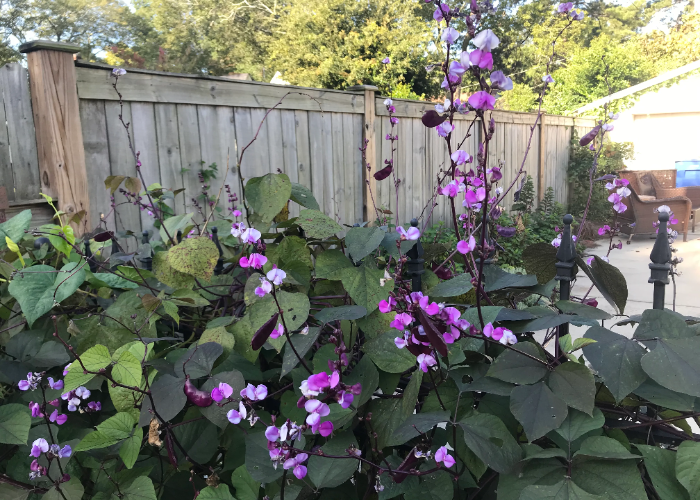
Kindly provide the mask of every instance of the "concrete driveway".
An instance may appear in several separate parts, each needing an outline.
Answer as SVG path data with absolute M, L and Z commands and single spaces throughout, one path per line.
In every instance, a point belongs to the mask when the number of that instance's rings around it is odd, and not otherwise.
M 647 237 L 635 237 L 629 245 L 625 244 L 625 237 L 622 250 L 614 249 L 609 256 L 610 262 L 620 270 L 627 280 L 628 299 L 624 314 L 628 315 L 641 314 L 644 310 L 652 307 L 653 285 L 648 282 L 650 271 L 648 265 L 650 261 L 649 257 L 655 240 Z M 681 236 L 672 246 L 678 250 L 674 255 L 683 258 L 683 263 L 679 265 L 680 276 L 676 276 L 676 311 L 682 314 L 692 316 L 700 316 L 700 291 L 698 285 L 700 281 L 700 230 L 697 234 L 689 233 L 688 242 L 683 242 Z M 572 296 L 583 297 L 592 284 L 584 273 L 580 271 L 572 291 Z M 595 288 L 588 297 L 597 297 L 600 308 L 610 313 L 614 313 L 613 309 Z M 588 255 L 604 256 L 607 252 L 607 241 L 601 240 L 599 245 L 587 250 Z M 666 287 L 666 307 L 671 309 L 673 302 L 673 282 Z M 587 328 L 571 327 L 572 337 L 581 337 Z M 615 327 L 614 331 L 631 336 L 632 327 Z M 607 328 L 621 318 L 604 322 Z

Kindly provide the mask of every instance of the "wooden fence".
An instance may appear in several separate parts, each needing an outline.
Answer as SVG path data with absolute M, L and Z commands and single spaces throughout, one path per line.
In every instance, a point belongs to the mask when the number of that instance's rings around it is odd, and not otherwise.
M 15 186 L 14 196 L 29 200 L 39 198 L 39 189 L 58 197 L 60 206 L 74 210 L 87 209 L 92 228 L 104 217 L 109 228 L 150 229 L 153 219 L 116 193 L 117 213 L 112 215 L 110 199 L 102 181 L 109 175 L 135 176 L 134 161 L 123 121 L 128 124 L 134 149 L 138 151 L 146 184 L 157 182 L 170 189 L 186 189 L 172 203 L 176 214 L 196 211 L 192 200 L 202 189 L 197 174 L 201 167 L 216 163 L 220 173 L 209 190 L 217 193 L 228 161 L 230 169 L 224 182 L 240 193 L 239 182 L 264 173 L 281 171 L 312 190 L 323 210 L 349 226 L 373 216 L 372 195 L 377 205 L 392 211 L 402 224 L 419 215 L 427 216 L 438 172 L 450 163 L 444 141 L 421 124 L 420 117 L 432 104 L 418 101 L 396 100 L 399 139 L 394 161 L 400 181 L 398 201 L 391 177 L 375 184 L 370 175 L 372 194 L 367 191 L 360 147 L 367 140 L 367 156 L 374 169 L 382 168 L 384 159 L 391 156 L 390 143 L 384 139 L 390 128 L 388 113 L 375 87 L 363 86 L 344 91 L 303 88 L 210 77 L 131 70 L 117 81 L 122 98 L 121 106 L 110 67 L 72 61 L 73 45 L 38 42 L 26 47 L 37 141 L 34 147 L 25 70 L 16 64 L 6 66 L 2 75 L 15 75 L 15 84 L 0 80 L 6 108 L 9 134 L 24 137 L 26 142 L 9 141 L 0 134 L 0 171 L 3 185 Z M 533 177 L 540 196 L 551 185 L 561 203 L 567 202 L 566 170 L 569 157 L 569 142 L 574 126 L 583 134 L 594 125 L 591 120 L 549 116 L 535 128 L 524 170 Z M 503 161 L 504 182 L 507 186 L 521 165 L 535 115 L 495 111 L 496 130 L 489 155 L 492 166 Z M 478 130 L 466 140 L 463 148 L 475 156 L 480 134 Z M 432 220 L 450 221 L 440 196 Z M 456 137 L 464 137 L 470 122 L 468 116 L 456 120 Z M 239 171 L 235 163 L 243 147 L 251 141 L 260 125 L 257 140 L 247 149 Z M 20 115 L 7 104 L 9 93 L 11 102 L 22 102 Z M 512 204 L 512 194 L 505 199 L 506 209 Z M 33 160 L 19 159 L 25 150 Z M 8 162 L 6 150 L 12 151 L 12 161 Z M 78 193 L 89 192 L 81 202 Z

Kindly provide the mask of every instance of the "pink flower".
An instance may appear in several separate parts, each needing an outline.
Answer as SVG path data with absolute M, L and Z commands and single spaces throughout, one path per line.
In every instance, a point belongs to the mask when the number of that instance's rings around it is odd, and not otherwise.
M 44 415 L 41 411 L 41 407 L 39 404 L 32 401 L 33 402 L 30 402 L 28 406 L 31 412 L 31 416 L 34 418 L 39 418 L 44 416 Z
M 450 7 L 446 4 L 441 4 L 436 9 L 433 14 L 434 21 L 435 20 L 439 22 L 443 20 L 444 19 L 444 15 L 447 15 L 450 11 Z
M 389 297 L 388 301 L 384 300 L 380 301 L 378 305 L 380 312 L 385 313 L 389 313 L 396 304 L 396 300 L 394 298 L 390 297 Z
M 419 304 L 422 309 L 429 315 L 434 315 L 439 313 L 440 309 L 439 305 L 435 302 L 429 303 L 429 296 L 424 296 L 419 299 Z
M 460 34 L 456 29 L 452 27 L 447 27 L 443 32 L 441 36 L 442 41 L 448 44 L 452 44 L 456 41 Z
M 305 410 L 309 413 L 306 419 L 306 423 L 314 427 L 318 426 L 320 422 L 320 418 L 330 415 L 330 409 L 327 404 L 323 403 L 318 400 L 313 399 L 307 401 L 304 405 Z
M 501 90 L 513 90 L 513 83 L 511 78 L 505 76 L 504 72 L 498 70 L 491 73 L 490 78 L 492 87 L 497 88 Z
M 242 222 L 237 222 L 239 223 L 233 223 L 232 225 L 231 234 L 235 237 L 239 237 L 243 234 L 246 229 L 246 224 Z
M 493 58 L 491 52 L 484 51 L 477 49 L 470 53 L 469 58 L 471 64 L 478 67 L 482 69 L 486 69 L 491 70 L 493 67 Z
M 622 213 L 627 210 L 627 206 L 622 202 L 622 198 L 618 193 L 613 193 L 607 198 L 613 205 L 613 209 L 618 213 Z
M 466 152 L 462 150 L 458 150 L 452 153 L 451 158 L 457 165 L 462 165 L 467 163 L 471 163 L 473 160 L 472 156 Z
M 280 337 L 280 336 L 284 335 L 284 328 L 283 326 L 280 322 L 275 329 L 273 329 L 272 333 L 271 331 L 270 338 L 275 339 Z
M 241 236 L 241 241 L 244 243 L 255 243 L 260 240 L 261 232 L 253 228 L 248 229 L 244 230 Z
M 227 418 L 230 422 L 234 424 L 238 424 L 247 417 L 247 411 L 242 401 L 239 404 L 239 409 L 237 410 L 233 409 L 229 410 L 227 414 Z
M 485 337 L 491 338 L 493 334 L 494 330 L 492 323 L 488 323 L 484 326 L 483 333 Z
M 278 427 L 272 426 L 268 426 L 265 431 L 265 437 L 269 440 L 267 441 L 276 442 L 279 438 L 280 436 Z
M 239 263 L 241 267 L 246 268 L 250 267 L 256 269 L 262 269 L 263 265 L 267 262 L 268 258 L 258 253 L 253 253 L 248 257 L 244 256 L 240 259 Z
M 397 348 L 401 349 L 407 346 L 407 341 L 402 337 L 396 337 L 394 340 L 394 342 Z
M 406 313 L 400 313 L 395 316 L 394 320 L 390 323 L 390 327 L 395 328 L 401 331 L 405 330 L 405 327 L 411 324 L 415 320 L 410 314 Z
M 565 3 L 561 3 L 558 5 L 557 12 L 560 13 L 566 13 L 570 11 L 573 7 L 573 3 L 571 2 L 567 2 Z
M 261 277 L 260 280 L 261 284 L 260 286 L 255 288 L 254 292 L 256 296 L 261 297 L 261 298 L 270 293 L 272 289 L 272 286 L 270 282 L 265 279 L 266 278 Z
M 447 137 L 454 129 L 455 128 L 453 124 L 448 121 L 446 121 L 436 127 L 437 134 L 441 137 Z
M 308 388 L 313 391 L 323 391 L 323 389 L 330 387 L 330 377 L 326 372 L 322 372 L 311 376 L 307 380 Z
M 392 116 L 391 118 L 390 116 L 390 123 L 394 125 L 398 124 L 399 121 L 397 117 Z
M 59 390 L 63 389 L 64 385 L 64 384 L 63 380 L 54 381 L 53 377 L 48 377 L 47 380 L 51 389 L 58 390 Z
M 217 402 L 224 400 L 222 399 L 227 399 L 231 396 L 233 392 L 233 388 L 227 383 L 221 382 L 218 386 L 212 389 L 211 394 L 212 399 Z
M 390 59 L 391 58 L 388 57 L 384 58 L 381 62 L 384 64 L 388 64 L 390 63 Z
M 54 410 L 50 416 L 49 419 L 52 423 L 53 422 L 57 423 L 57 425 L 63 425 L 67 420 L 67 415 L 63 414 L 58 414 L 58 410 Z
M 312 432 L 316 432 L 316 429 L 323 437 L 327 437 L 333 433 L 334 427 L 333 423 L 329 421 L 327 421 L 322 423 L 314 430 L 312 427 Z
M 420 230 L 416 227 L 411 227 L 407 230 L 401 226 L 396 226 L 396 230 L 401 236 L 401 240 L 416 240 L 420 238 Z
M 470 96 L 467 103 L 475 109 L 490 110 L 494 110 L 495 98 L 486 91 L 478 91 Z
M 614 126 L 615 125 L 606 123 L 607 124 L 603 124 L 602 129 L 605 131 L 612 131 L 614 128 Z
M 451 76 L 456 76 L 460 77 L 466 72 L 467 68 L 459 61 L 452 61 L 449 66 L 448 74 Z M 457 106 L 459 104 L 454 104 Z
M 233 211 L 233 216 L 237 218 L 241 216 L 242 215 L 241 211 L 236 209 L 236 210 Z
M 494 34 L 492 30 L 487 29 L 480 32 L 473 38 L 472 43 L 479 49 L 483 51 L 490 52 L 499 45 L 499 41 L 498 37 Z
M 417 361 L 421 370 L 427 374 L 429 367 L 435 366 L 437 362 L 433 356 L 429 354 L 419 354 L 417 357 Z
M 354 399 L 354 395 L 351 392 L 343 391 L 339 394 L 339 402 L 342 408 L 348 408 L 352 403 Z
M 265 385 L 261 384 L 256 387 L 249 383 L 246 387 L 240 391 L 240 396 L 243 398 L 248 399 L 252 401 L 258 401 L 263 400 L 267 397 L 268 391 L 267 387 Z
M 518 342 L 517 338 L 513 333 L 513 332 L 509 330 L 504 328 L 502 334 L 503 332 L 503 334 L 499 342 L 504 345 L 513 345 L 517 343 Z
M 301 464 L 308 459 L 308 454 L 304 453 L 300 453 L 292 458 L 287 459 L 283 465 L 284 470 L 293 469 L 294 474 L 296 478 L 300 480 L 305 477 L 307 473 L 307 468 Z
M 39 438 L 33 442 L 30 454 L 30 456 L 37 458 L 43 453 L 48 452 L 49 448 L 48 442 L 44 438 Z
M 475 190 L 467 190 L 465 193 L 465 199 L 462 205 L 470 208 L 474 206 L 478 203 L 484 200 L 486 196 L 486 191 L 484 187 L 480 187 Z
M 463 192 L 466 187 L 464 183 L 457 180 L 453 180 L 441 189 L 441 194 L 452 198 L 456 197 L 458 193 Z
M 444 466 L 448 468 L 452 467 L 455 463 L 455 459 L 449 454 L 447 449 L 445 446 L 441 446 L 436 452 L 434 457 L 436 462 L 438 463 L 442 462 Z
M 573 19 L 577 21 L 581 21 L 584 19 L 585 15 L 583 11 L 579 11 L 577 12 L 574 10 L 572 10 L 569 14 L 572 18 Z
M 473 235 L 470 236 L 468 241 L 462 240 L 457 244 L 457 251 L 463 254 L 466 254 L 474 250 L 476 245 L 476 241 Z

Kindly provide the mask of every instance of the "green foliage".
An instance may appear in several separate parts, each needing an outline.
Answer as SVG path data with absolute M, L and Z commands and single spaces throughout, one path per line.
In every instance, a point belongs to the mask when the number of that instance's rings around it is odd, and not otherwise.
M 593 164 L 595 153 L 586 146 L 580 146 L 578 134 L 574 131 L 570 144 L 570 156 L 568 170 L 568 179 L 572 187 L 570 191 L 569 210 L 576 218 L 582 216 L 588 202 L 591 182 L 591 175 L 590 170 Z M 606 140 L 598 159 L 597 169 L 593 177 L 594 179 L 608 174 L 616 174 L 625 168 L 625 161 L 634 158 L 633 143 L 618 143 Z M 587 219 L 603 223 L 611 223 L 614 213 L 607 199 L 609 194 L 604 181 L 593 182 L 593 192 L 591 196 Z
M 303 207 L 298 218 L 276 223 L 274 232 L 260 235 L 265 247 L 242 244 L 238 238 L 221 238 L 224 270 L 214 272 L 220 251 L 205 234 L 179 243 L 155 240 L 154 273 L 146 271 L 127 255 L 115 266 L 100 252 L 93 257 L 99 268 L 92 271 L 75 247 L 34 249 L 33 237 L 16 238 L 17 251 L 25 261 L 0 288 L 2 303 L 28 321 L 4 320 L 13 334 L 0 337 L 0 382 L 9 387 L 0 406 L 0 444 L 12 453 L 0 461 L 0 475 L 24 484 L 29 474 L 31 445 L 38 439 L 72 448 L 72 456 L 59 459 L 72 480 L 56 484 L 44 476 L 35 480 L 49 498 L 153 500 L 198 491 L 198 498 L 252 500 L 300 495 L 311 485 L 325 498 L 346 498 L 375 493 L 378 467 L 382 467 L 380 498 L 452 500 L 460 498 L 537 499 L 692 499 L 698 495 L 699 453 L 686 418 L 693 417 L 700 391 L 700 340 L 690 319 L 669 311 L 653 310 L 627 320 L 638 324 L 632 338 L 602 326 L 612 315 L 574 300 L 555 301 L 552 240 L 562 212 L 550 191 L 536 209 L 531 181 L 521 193 L 519 242 L 525 269 L 508 271 L 497 265 L 486 266 L 481 284 L 493 305 L 475 306 L 473 277 L 456 263 L 447 263 L 454 276 L 443 279 L 426 270 L 423 293 L 457 312 L 476 329 L 467 336 L 464 323 L 446 324 L 448 309 L 431 315 L 406 302 L 411 290 L 402 254 L 417 243 L 404 241 L 397 250 L 395 232 L 375 225 L 344 229 L 313 207 L 312 197 L 279 173 L 248 180 L 245 199 L 253 220 L 270 223 L 293 202 Z M 271 458 L 266 431 L 271 424 L 279 428 L 289 419 L 301 428 L 285 445 L 290 454 L 307 453 L 305 482 Z M 576 263 L 617 310 L 624 311 L 628 293 L 624 276 L 614 267 L 597 259 L 592 265 Z M 427 265 L 441 264 L 456 243 L 444 227 L 436 226 L 422 237 Z M 333 433 L 317 432 L 307 423 L 309 398 L 326 404 L 319 423 L 333 425 Z M 584 336 L 553 336 L 546 348 L 538 340 L 566 323 L 589 325 Z M 509 346 L 482 335 L 482 322 L 512 331 L 518 342 Z M 412 313 L 414 321 L 404 326 L 423 343 L 401 348 L 400 313 Z M 259 269 L 239 266 L 241 256 L 264 251 L 268 262 Z M 265 294 L 258 293 L 274 264 L 287 274 Z M 71 412 L 60 395 L 80 388 L 85 400 L 76 393 L 78 410 Z M 340 374 L 317 392 L 309 386 L 311 373 L 323 380 L 337 370 Z M 190 214 L 165 220 L 171 229 L 189 226 Z M 449 467 L 434 462 L 443 446 L 456 463 Z M 230 388 L 231 396 L 217 403 L 209 399 L 215 389 Z M 267 397 L 245 397 L 248 386 L 267 389 Z M 54 409 L 69 419 L 60 425 L 48 420 Z M 64 381 L 63 389 L 51 389 L 48 377 Z M 14 499 L 15 491 L 1 485 L 0 496 Z M 402 305 L 382 314 L 390 297 Z M 35 402 L 44 416 L 32 417 L 29 405 Z M 466 332 L 448 339 L 454 324 Z M 243 406 L 247 418 L 234 419 Z M 433 366 L 420 354 L 435 356 Z M 509 244 L 493 230 L 497 242 Z M 46 454 L 37 463 L 48 466 Z

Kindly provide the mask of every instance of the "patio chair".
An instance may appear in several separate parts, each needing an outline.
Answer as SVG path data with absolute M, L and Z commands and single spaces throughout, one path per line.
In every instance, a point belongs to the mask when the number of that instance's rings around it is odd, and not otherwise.
M 670 226 L 675 230 L 683 234 L 683 241 L 687 241 L 687 235 L 694 203 L 686 196 L 664 196 L 668 190 L 687 188 L 665 188 L 650 172 L 628 171 L 619 171 L 621 177 L 628 180 L 630 189 L 632 193 L 630 197 L 631 213 L 627 216 L 627 212 L 622 214 L 628 218 L 631 214 L 634 223 L 630 233 L 630 241 L 634 235 L 644 234 L 655 235 L 656 229 L 652 224 L 658 221 L 658 215 L 655 211 L 659 206 L 667 205 L 673 212 L 679 223 Z M 654 190 L 654 180 L 659 187 L 659 191 Z

